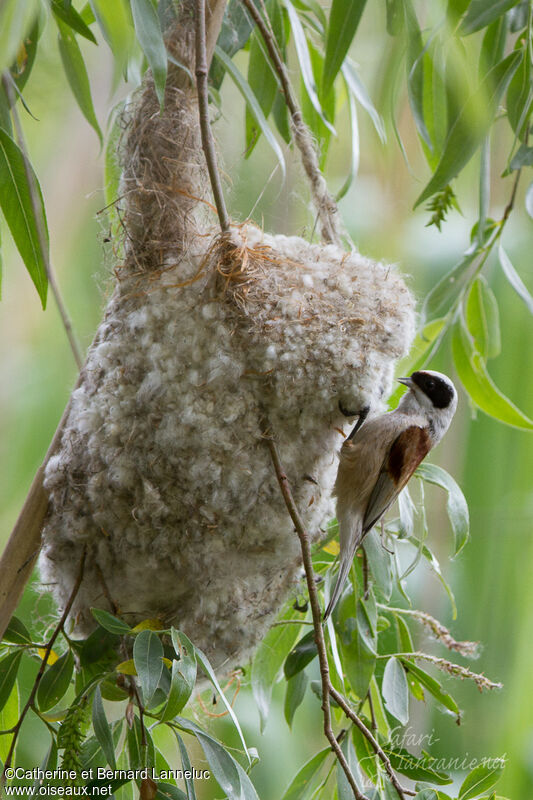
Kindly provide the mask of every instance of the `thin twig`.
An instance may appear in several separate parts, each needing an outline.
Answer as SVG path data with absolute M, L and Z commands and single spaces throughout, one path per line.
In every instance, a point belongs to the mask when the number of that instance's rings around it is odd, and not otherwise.
M 351 720 L 370 743 L 374 751 L 383 763 L 393 785 L 400 798 L 404 799 L 404 791 L 397 779 L 389 759 L 370 730 L 366 726 L 356 713 L 351 708 L 342 695 L 330 684 L 329 689 L 330 695 L 342 709 L 347 717 Z
M 70 595 L 61 617 L 48 642 L 45 649 L 39 670 L 34 681 L 33 686 L 28 699 L 13 730 L 13 736 L 9 750 L 5 761 L 2 775 L 1 784 L 3 785 L 6 779 L 6 771 L 11 765 L 18 736 L 24 720 L 28 712 L 33 705 L 37 691 L 49 660 L 53 647 L 58 636 L 61 632 L 69 614 L 82 582 L 86 555 L 86 548 L 84 548 L 81 557 L 77 576 Z
M 331 723 L 330 694 L 331 687 L 326 648 L 322 624 L 322 618 L 314 576 L 311 555 L 310 540 L 293 498 L 288 479 L 283 469 L 275 442 L 266 432 L 264 437 L 270 452 L 277 479 L 288 511 L 296 530 L 300 543 L 310 602 L 312 613 L 315 638 L 318 654 L 322 686 L 322 708 L 324 720 L 324 732 L 343 770 L 355 796 L 356 800 L 369 800 L 360 791 L 340 746 L 334 734 Z
M 272 62 L 274 68 L 278 76 L 290 115 L 295 141 L 301 153 L 303 166 L 309 179 L 314 203 L 321 226 L 322 237 L 324 241 L 340 245 L 341 241 L 338 223 L 338 210 L 335 201 L 328 192 L 326 183 L 319 166 L 317 153 L 312 136 L 305 122 L 290 83 L 287 69 L 282 59 L 277 42 L 269 26 L 252 0 L 241 0 L 260 32 Z
M 63 300 L 50 259 L 43 223 L 41 216 L 38 192 L 33 173 L 31 169 L 23 132 L 16 106 L 16 100 L 14 96 L 9 72 L 5 71 L 2 76 L 2 82 L 7 96 L 17 138 L 17 142 L 23 157 L 24 167 L 32 209 L 38 236 L 40 254 L 43 260 L 48 280 L 75 360 L 79 371 L 83 365 L 83 359 L 81 353 L 66 306 Z
M 197 83 L 198 103 L 202 145 L 207 165 L 213 194 L 222 231 L 227 233 L 230 224 L 224 198 L 220 176 L 218 171 L 215 147 L 209 120 L 208 93 L 208 74 L 206 44 L 205 0 L 195 0 L 196 30 L 195 40 L 196 50 L 196 60 L 195 71 Z

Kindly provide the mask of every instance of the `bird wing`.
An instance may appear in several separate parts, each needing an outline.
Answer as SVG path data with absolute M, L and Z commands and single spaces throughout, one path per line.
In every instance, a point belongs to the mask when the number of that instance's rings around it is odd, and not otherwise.
M 431 449 L 431 441 L 427 427 L 422 427 L 414 425 L 407 428 L 394 440 L 389 450 L 369 499 L 363 520 L 363 534 L 369 531 L 395 500 L 421 462 Z

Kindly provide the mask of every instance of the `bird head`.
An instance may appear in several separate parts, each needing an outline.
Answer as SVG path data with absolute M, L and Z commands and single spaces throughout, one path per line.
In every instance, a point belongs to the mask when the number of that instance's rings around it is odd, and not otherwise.
M 410 377 L 397 379 L 403 384 L 407 386 L 410 391 L 403 399 L 402 404 L 407 405 L 412 409 L 417 406 L 420 411 L 431 421 L 436 434 L 435 438 L 440 439 L 448 427 L 457 407 L 457 393 L 453 382 L 444 374 L 430 370 L 421 370 L 413 372 Z

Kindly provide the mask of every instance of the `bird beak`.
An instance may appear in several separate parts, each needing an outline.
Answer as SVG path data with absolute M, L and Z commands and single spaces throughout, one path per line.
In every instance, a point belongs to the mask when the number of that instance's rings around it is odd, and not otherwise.
M 402 378 L 398 378 L 397 381 L 405 385 L 410 388 L 413 386 L 413 381 L 411 377 L 406 377 Z

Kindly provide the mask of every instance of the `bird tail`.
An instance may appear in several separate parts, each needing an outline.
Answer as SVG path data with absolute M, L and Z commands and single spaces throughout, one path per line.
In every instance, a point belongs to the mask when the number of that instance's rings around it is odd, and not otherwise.
M 323 620 L 326 621 L 334 609 L 340 597 L 346 581 L 357 549 L 362 539 L 362 533 L 360 525 L 352 525 L 345 547 L 344 545 L 343 526 L 341 521 L 340 526 L 341 555 L 340 558 L 340 566 L 333 592 L 325 612 Z

